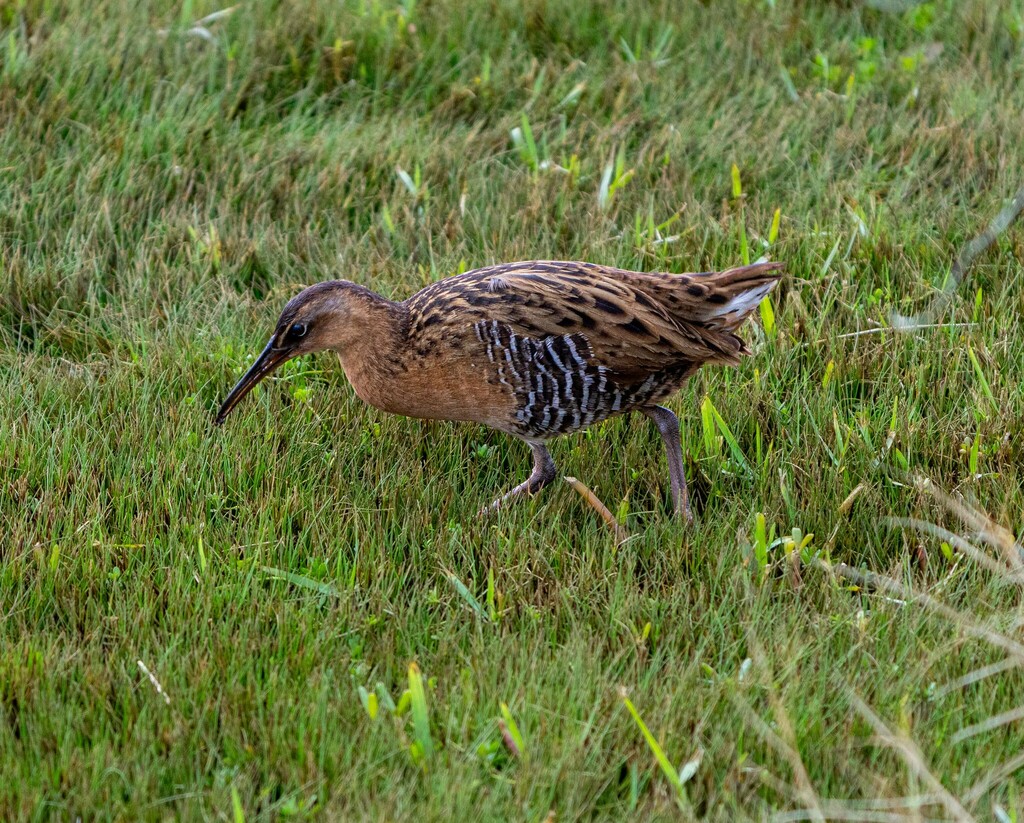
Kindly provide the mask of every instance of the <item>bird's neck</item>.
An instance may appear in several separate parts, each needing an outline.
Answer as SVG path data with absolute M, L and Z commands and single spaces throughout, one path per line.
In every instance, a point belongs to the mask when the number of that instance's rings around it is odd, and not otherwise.
M 395 381 L 404 368 L 408 322 L 408 309 L 402 304 L 393 302 L 365 288 L 354 287 L 348 297 L 351 309 L 346 331 L 346 341 L 336 349 L 344 370 L 360 399 L 380 408 L 386 408 L 387 400 L 395 391 Z

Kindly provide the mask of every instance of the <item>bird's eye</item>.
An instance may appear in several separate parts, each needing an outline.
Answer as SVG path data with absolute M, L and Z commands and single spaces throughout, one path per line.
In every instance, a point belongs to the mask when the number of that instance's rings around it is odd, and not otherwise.
M 289 329 L 289 337 L 296 338 L 301 338 L 305 336 L 307 332 L 307 326 L 303 323 L 294 323 Z

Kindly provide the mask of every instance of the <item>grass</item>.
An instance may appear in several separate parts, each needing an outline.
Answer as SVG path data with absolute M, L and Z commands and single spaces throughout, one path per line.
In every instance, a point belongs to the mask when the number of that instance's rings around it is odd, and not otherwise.
M 1020 817 L 1022 659 L 990 638 L 1021 639 L 1019 578 L 976 565 L 956 542 L 984 528 L 913 479 L 921 475 L 1014 533 L 1023 525 L 1024 233 L 1011 227 L 977 266 L 939 319 L 909 334 L 888 331 L 889 313 L 911 314 L 942 287 L 954 257 L 1021 186 L 1024 24 L 1018 4 L 943 0 L 893 11 L 852 2 L 582 3 L 247 2 L 194 28 L 219 6 L 205 2 L 0 2 L 0 708 L 0 816 L 4 819 L 654 819 L 867 818 Z M 660 438 L 646 419 L 619 419 L 554 444 L 554 458 L 627 522 L 624 544 L 564 482 L 484 523 L 473 513 L 530 469 L 526 447 L 485 429 L 389 417 L 359 403 L 331 356 L 291 363 L 216 431 L 211 412 L 263 344 L 280 307 L 301 285 L 341 275 L 399 297 L 451 272 L 515 258 L 578 258 L 633 268 L 687 271 L 724 267 L 766 253 L 789 264 L 786 283 L 746 333 L 757 353 L 738 369 L 702 372 L 671 403 L 684 420 L 683 446 L 698 520 L 692 529 L 671 521 Z M 898 591 L 857 584 L 827 570 L 838 562 L 897 581 Z

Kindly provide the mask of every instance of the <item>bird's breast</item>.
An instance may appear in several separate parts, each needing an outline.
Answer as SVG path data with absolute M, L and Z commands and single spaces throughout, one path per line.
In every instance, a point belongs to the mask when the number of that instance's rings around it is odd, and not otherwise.
M 416 418 L 475 422 L 507 430 L 507 420 L 514 412 L 515 401 L 506 388 L 492 378 L 485 354 L 457 351 L 428 351 L 419 355 L 414 352 L 389 368 L 373 368 L 362 362 L 349 362 L 343 353 L 339 355 L 346 374 L 358 397 L 366 403 L 387 412 Z

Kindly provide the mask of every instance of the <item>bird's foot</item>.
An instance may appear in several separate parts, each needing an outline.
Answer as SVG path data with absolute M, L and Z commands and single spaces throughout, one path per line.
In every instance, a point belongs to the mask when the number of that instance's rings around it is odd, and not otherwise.
M 533 496 L 554 480 L 557 474 L 557 469 L 546 447 L 538 443 L 531 443 L 534 457 L 534 465 L 532 473 L 528 479 L 478 511 L 477 518 L 484 518 L 493 514 L 505 506 L 513 499 L 523 495 Z

